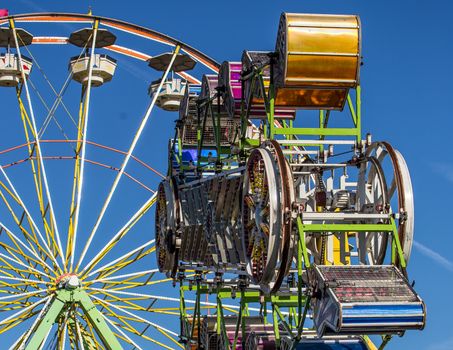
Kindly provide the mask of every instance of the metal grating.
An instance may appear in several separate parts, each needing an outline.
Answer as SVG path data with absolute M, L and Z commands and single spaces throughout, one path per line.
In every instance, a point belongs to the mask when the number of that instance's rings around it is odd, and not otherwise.
M 236 133 L 239 132 L 241 123 L 239 119 L 222 119 L 221 122 L 221 145 L 230 145 L 234 140 Z M 190 145 L 197 145 L 197 127 L 196 123 L 187 123 L 184 125 L 183 136 L 183 144 Z M 215 135 L 215 130 L 212 124 L 212 120 L 207 120 L 205 128 L 203 138 L 203 144 L 206 146 L 216 146 Z
M 409 287 L 406 281 L 394 266 L 366 267 L 349 267 L 330 266 L 328 267 L 318 267 L 324 282 L 333 292 L 341 303 L 355 302 L 415 302 L 419 300 L 413 290 Z

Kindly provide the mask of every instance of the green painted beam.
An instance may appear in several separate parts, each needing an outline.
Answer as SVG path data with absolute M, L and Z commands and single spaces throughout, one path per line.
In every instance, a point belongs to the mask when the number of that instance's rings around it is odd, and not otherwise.
M 118 340 L 108 326 L 104 318 L 85 291 L 78 287 L 77 289 L 71 290 L 62 289 L 57 291 L 53 300 L 43 318 L 38 324 L 38 328 L 33 332 L 33 336 L 28 344 L 25 348 L 25 350 L 36 350 L 40 349 L 41 345 L 51 328 L 57 321 L 63 309 L 77 303 L 86 315 L 95 329 L 103 344 L 108 350 L 123 350 L 123 349 Z
M 265 296 L 264 299 L 267 302 L 271 302 L 281 307 L 296 307 L 298 303 L 298 295 L 279 295 Z M 213 291 L 206 287 L 201 286 L 200 289 L 200 294 L 217 294 L 220 299 L 233 299 L 234 294 L 230 288 L 222 288 L 217 292 Z M 262 300 L 262 294 L 258 291 L 246 291 L 242 293 L 242 298 L 245 304 L 252 303 L 260 303 Z M 184 291 L 188 291 L 191 289 L 187 286 L 184 286 L 180 289 Z M 238 295 L 236 292 L 236 298 Z M 306 300 L 303 298 L 303 302 Z
M 86 292 L 80 289 L 79 289 L 74 292 L 75 299 L 76 298 L 80 305 L 80 306 L 95 329 L 97 334 L 101 339 L 104 346 L 109 350 L 123 350 L 123 348 L 107 324 L 104 318 L 100 312 L 96 307 Z
M 244 145 L 250 147 L 258 147 L 260 144 L 260 140 L 255 139 L 251 139 L 247 138 L 244 141 Z
M 302 224 L 302 230 L 305 232 L 393 232 L 393 224 Z
M 65 298 L 60 298 L 58 294 L 51 303 L 48 310 L 45 314 L 43 318 L 39 323 L 37 329 L 33 332 L 33 336 L 28 344 L 25 348 L 25 350 L 36 350 L 40 348 L 42 343 L 53 325 L 57 320 L 66 303 Z
M 300 135 L 321 136 L 357 136 L 360 131 L 355 128 L 276 128 L 273 132 L 277 135 Z

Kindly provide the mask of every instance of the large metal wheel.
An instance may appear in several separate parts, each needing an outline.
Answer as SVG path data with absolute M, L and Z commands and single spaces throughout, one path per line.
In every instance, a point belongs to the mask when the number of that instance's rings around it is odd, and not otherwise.
M 278 144 L 269 142 L 262 147 L 252 151 L 247 164 L 243 187 L 243 205 L 242 209 L 243 229 L 242 240 L 247 262 L 247 270 L 255 283 L 260 285 L 266 292 L 277 290 L 280 286 L 291 262 L 292 237 L 291 228 L 291 207 L 293 191 L 291 174 L 287 163 L 282 154 Z
M 173 188 L 170 181 L 164 180 L 159 186 L 157 197 L 155 216 L 156 248 L 156 254 L 158 266 L 160 272 L 173 271 L 177 262 L 177 233 L 178 211 L 178 206 Z
M 281 238 L 279 232 L 281 229 L 281 205 L 279 195 L 280 189 L 279 184 L 276 180 L 278 176 L 275 164 L 269 151 L 265 149 L 257 149 L 252 152 L 249 158 L 245 175 L 243 189 L 243 243 L 243 248 L 245 252 L 247 261 L 247 270 L 249 274 L 257 284 L 264 285 L 267 289 L 275 275 L 275 269 L 278 257 L 278 250 L 273 248 L 280 246 Z
M 397 218 L 396 222 L 405 260 L 408 262 L 411 254 L 414 230 L 414 203 L 413 192 L 410 174 L 404 158 L 399 151 L 395 149 L 387 142 L 376 142 L 367 148 L 365 155 L 366 159 L 373 159 L 375 171 L 367 172 L 373 177 L 386 182 L 380 185 L 383 189 L 387 188 L 387 199 L 386 197 L 387 208 L 381 208 L 378 203 L 378 209 L 391 213 L 397 214 Z M 364 176 L 366 177 L 365 164 L 363 164 L 359 178 L 359 183 L 364 184 L 366 183 Z M 379 204 L 385 198 L 377 199 Z M 381 171 L 383 175 L 376 175 Z
M 361 165 L 359 173 L 356 200 L 356 208 L 360 213 L 373 214 L 381 214 L 388 213 L 389 206 L 388 197 L 388 189 L 383 170 L 379 161 L 375 156 L 365 158 Z M 388 232 L 367 232 L 357 234 L 359 261 L 364 264 L 375 265 L 383 265 L 388 245 Z M 379 220 L 367 220 L 367 223 L 379 223 Z

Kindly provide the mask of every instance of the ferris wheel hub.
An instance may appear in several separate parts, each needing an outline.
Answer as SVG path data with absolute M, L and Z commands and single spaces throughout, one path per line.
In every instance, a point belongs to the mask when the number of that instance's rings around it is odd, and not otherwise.
M 64 289 L 71 290 L 79 288 L 81 286 L 81 282 L 79 278 L 76 274 L 72 273 L 65 273 L 57 278 L 56 280 L 56 284 L 58 289 Z

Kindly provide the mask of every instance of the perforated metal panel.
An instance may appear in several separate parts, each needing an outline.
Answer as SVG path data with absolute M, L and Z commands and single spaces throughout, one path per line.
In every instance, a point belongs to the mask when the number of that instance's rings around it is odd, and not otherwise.
M 340 302 L 375 302 L 400 301 L 413 302 L 419 300 L 414 292 L 407 284 L 400 272 L 391 266 L 371 267 L 346 268 L 338 266 L 326 266 L 324 267 L 318 267 L 323 277 L 324 283 L 330 287 Z

